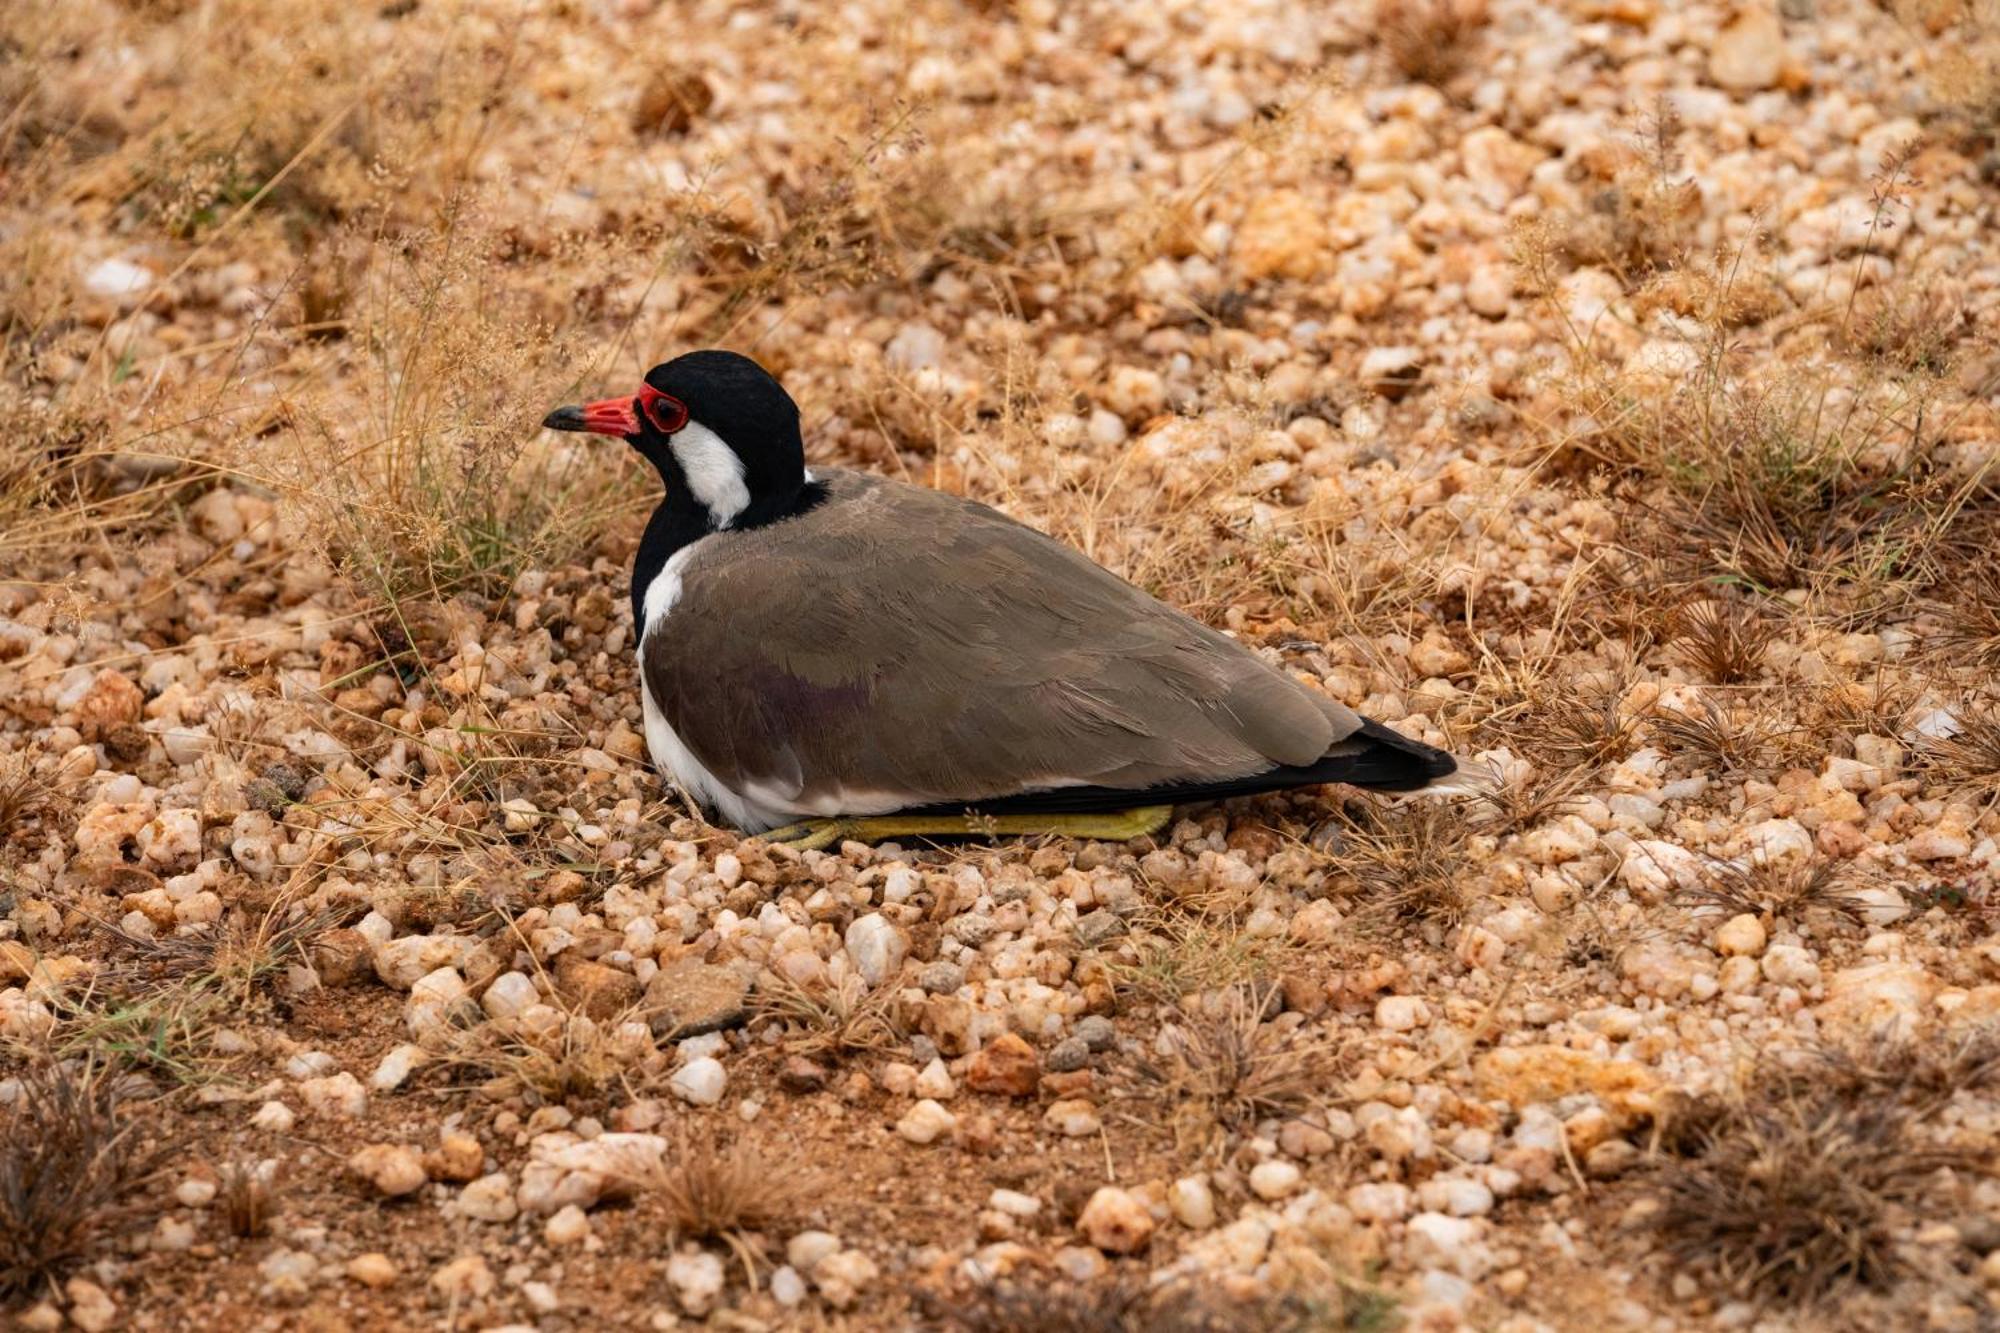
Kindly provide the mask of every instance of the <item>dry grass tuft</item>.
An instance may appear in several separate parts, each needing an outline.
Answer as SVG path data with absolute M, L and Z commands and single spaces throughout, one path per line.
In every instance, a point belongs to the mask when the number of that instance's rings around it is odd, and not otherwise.
M 139 1139 L 137 1122 L 124 1112 L 117 1076 L 107 1065 L 60 1060 L 39 1066 L 20 1076 L 0 1112 L 0 1299 L 14 1299 L 94 1253 L 106 1236 L 126 1223 L 137 1208 L 135 1196 L 152 1174 L 157 1156 Z
M 274 1158 L 258 1161 L 237 1160 L 225 1164 L 218 1174 L 217 1208 L 229 1233 L 240 1239 L 255 1239 L 268 1234 L 277 1209 L 277 1180 L 279 1164 Z
M 1488 717 L 1483 728 L 1516 753 L 1531 757 L 1538 766 L 1591 770 L 1627 756 L 1638 743 L 1639 719 L 1624 707 L 1625 688 L 1621 682 L 1547 682 L 1534 683 L 1520 700 Z
M 1777 634 L 1777 628 L 1745 601 L 1725 598 L 1702 598 L 1679 608 L 1673 618 L 1674 636 L 1670 644 L 1677 654 L 1713 684 L 1728 685 L 1745 681 L 1755 674 Z
M 1331 878 L 1348 882 L 1345 892 L 1358 900 L 1364 912 L 1387 924 L 1411 922 L 1447 929 L 1462 922 L 1476 895 L 1468 880 L 1466 846 L 1473 832 L 1460 803 L 1425 800 L 1404 803 L 1374 802 L 1349 804 L 1337 813 L 1324 843 Z
M 2000 708 L 1983 705 L 1978 699 L 1966 697 L 1949 710 L 1957 725 L 1952 734 L 1922 739 L 1912 757 L 1914 766 L 1931 780 L 1959 792 L 1983 794 L 2000 792 Z
M 1691 710 L 1662 710 L 1647 721 L 1653 738 L 1671 755 L 1694 758 L 1697 769 L 1722 778 L 1760 770 L 1768 761 L 1775 745 L 1792 731 L 1767 700 L 1748 700 L 1732 708 L 1705 694 Z
M 1324 1102 L 1347 1066 L 1347 1048 L 1340 1039 L 1266 1022 L 1278 1007 L 1277 986 L 1249 984 L 1230 987 L 1211 1005 L 1182 1008 L 1162 1051 L 1137 1058 L 1132 1069 L 1142 1087 L 1169 1106 L 1177 1137 L 1186 1142 L 1213 1143 L 1218 1134 L 1240 1131 L 1266 1117 L 1296 1115 Z
M 725 1144 L 711 1125 L 680 1129 L 669 1157 L 631 1182 L 666 1218 L 669 1248 L 683 1240 L 720 1242 L 734 1254 L 752 1286 L 765 1249 L 764 1232 L 792 1220 L 816 1190 L 811 1173 L 792 1169 L 773 1171 L 768 1156 L 741 1141 Z
M 1229 1295 L 1208 1285 L 1179 1279 L 1157 1283 L 1137 1274 L 1115 1273 L 1094 1282 L 1004 1280 L 943 1296 L 929 1291 L 919 1294 L 919 1305 L 937 1328 L 971 1333 L 1234 1333 L 1239 1329 L 1265 1333 L 1383 1333 L 1399 1324 L 1394 1300 L 1361 1285 L 1336 1284 L 1330 1296 L 1283 1295 L 1249 1298 Z
M 1489 20 L 1487 0 L 1376 0 L 1375 23 L 1380 40 L 1394 66 L 1409 79 L 1442 87 L 1463 71 L 1471 59 L 1475 43 Z
M 1813 913 L 1829 913 L 1857 923 L 1862 920 L 1862 901 L 1854 893 L 1858 871 L 1847 863 L 1816 856 L 1804 862 L 1765 864 L 1710 862 L 1704 868 L 1700 884 L 1683 895 L 1688 905 L 1715 908 L 1730 916 L 1745 914 L 1796 922 Z
M 643 1060 L 653 1050 L 651 1038 L 626 1031 L 627 1022 L 643 1018 L 637 1011 L 601 1022 L 581 1012 L 558 1011 L 559 1020 L 540 1025 L 515 1019 L 483 1021 L 454 1033 L 447 1047 L 442 1067 L 465 1070 L 481 1077 L 480 1091 L 497 1101 L 518 1097 L 533 1105 L 600 1104 L 618 1093 L 628 1100 L 640 1096 L 651 1079 Z
M 897 1023 L 894 1010 L 895 990 L 891 987 L 871 989 L 861 977 L 848 973 L 837 982 L 808 987 L 771 971 L 762 976 L 750 998 L 752 1028 L 776 1027 L 787 1050 L 800 1055 L 838 1058 L 897 1050 L 907 1037 Z
M 1940 1171 L 1970 1164 L 1966 1154 L 1921 1143 L 1917 1116 L 1894 1096 L 1856 1096 L 1857 1089 L 1767 1069 L 1732 1097 L 1697 1101 L 1668 1123 L 1661 1139 L 1670 1152 L 1656 1167 L 1660 1206 L 1650 1223 L 1674 1267 L 1711 1271 L 1737 1294 L 1797 1306 L 1818 1306 L 1852 1287 L 1885 1287 L 1901 1268 L 1892 1235 L 1902 1210 L 1937 1211 Z
M 1984 1023 L 1915 1036 L 1893 1028 L 1879 1029 L 1849 1044 L 1818 1047 L 1802 1066 L 1785 1074 L 1798 1084 L 1819 1086 L 1856 1102 L 1882 1098 L 1899 1099 L 1920 1114 L 1928 1114 L 1962 1092 L 1986 1091 L 2000 1085 L 2000 1024 Z
M 1159 920 L 1137 943 L 1135 960 L 1107 960 L 1104 971 L 1115 987 L 1151 1003 L 1172 1005 L 1189 994 L 1269 981 L 1281 971 L 1292 948 L 1287 940 L 1249 935 L 1228 921 L 1190 915 L 1172 915 Z

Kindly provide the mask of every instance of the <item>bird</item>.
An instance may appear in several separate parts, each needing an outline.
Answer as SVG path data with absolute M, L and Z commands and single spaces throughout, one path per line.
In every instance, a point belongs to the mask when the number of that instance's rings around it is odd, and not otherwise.
M 1060 541 L 974 500 L 860 471 L 807 467 L 797 403 L 757 361 L 733 351 L 702 348 L 652 368 L 634 393 L 554 409 L 544 427 L 622 438 L 656 469 L 665 489 L 636 550 L 631 587 L 645 738 L 654 764 L 713 819 L 806 850 L 842 840 L 1052 834 L 1120 841 L 1159 831 L 1178 805 L 1331 782 L 1400 793 L 1421 789 L 1455 772 L 1453 756 L 1367 719 L 1273 666 L 1237 641 L 1147 594 Z

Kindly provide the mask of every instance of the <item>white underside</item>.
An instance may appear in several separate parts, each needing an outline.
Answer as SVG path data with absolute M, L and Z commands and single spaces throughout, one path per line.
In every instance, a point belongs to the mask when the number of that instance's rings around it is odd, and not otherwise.
M 669 632 L 669 617 L 682 592 L 683 572 L 696 550 L 714 537 L 705 537 L 680 549 L 669 559 L 646 591 L 642 604 L 645 623 L 639 641 L 640 677 L 645 738 L 655 765 L 700 804 L 743 832 L 760 832 L 804 818 L 885 814 L 920 803 L 909 795 L 832 787 L 804 797 L 805 774 L 785 782 L 750 782 L 741 790 L 732 789 L 707 769 L 678 736 L 653 698 L 644 674 L 645 642 L 652 634 Z M 789 754 L 773 758 L 790 761 Z

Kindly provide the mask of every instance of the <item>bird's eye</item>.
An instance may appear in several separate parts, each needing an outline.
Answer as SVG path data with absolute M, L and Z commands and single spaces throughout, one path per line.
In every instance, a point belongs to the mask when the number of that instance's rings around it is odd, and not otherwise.
M 650 421 L 660 432 L 670 435 L 682 429 L 689 419 L 688 409 L 679 399 L 646 386 L 639 395 L 642 409 Z

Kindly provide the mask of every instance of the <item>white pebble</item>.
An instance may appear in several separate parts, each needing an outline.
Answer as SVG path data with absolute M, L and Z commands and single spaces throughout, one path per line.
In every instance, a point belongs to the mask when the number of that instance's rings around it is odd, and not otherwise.
M 727 1080 L 726 1070 L 719 1061 L 708 1055 L 689 1062 L 674 1072 L 669 1081 L 669 1086 L 675 1094 L 688 1103 L 699 1106 L 712 1106 L 718 1104 L 723 1095 Z

